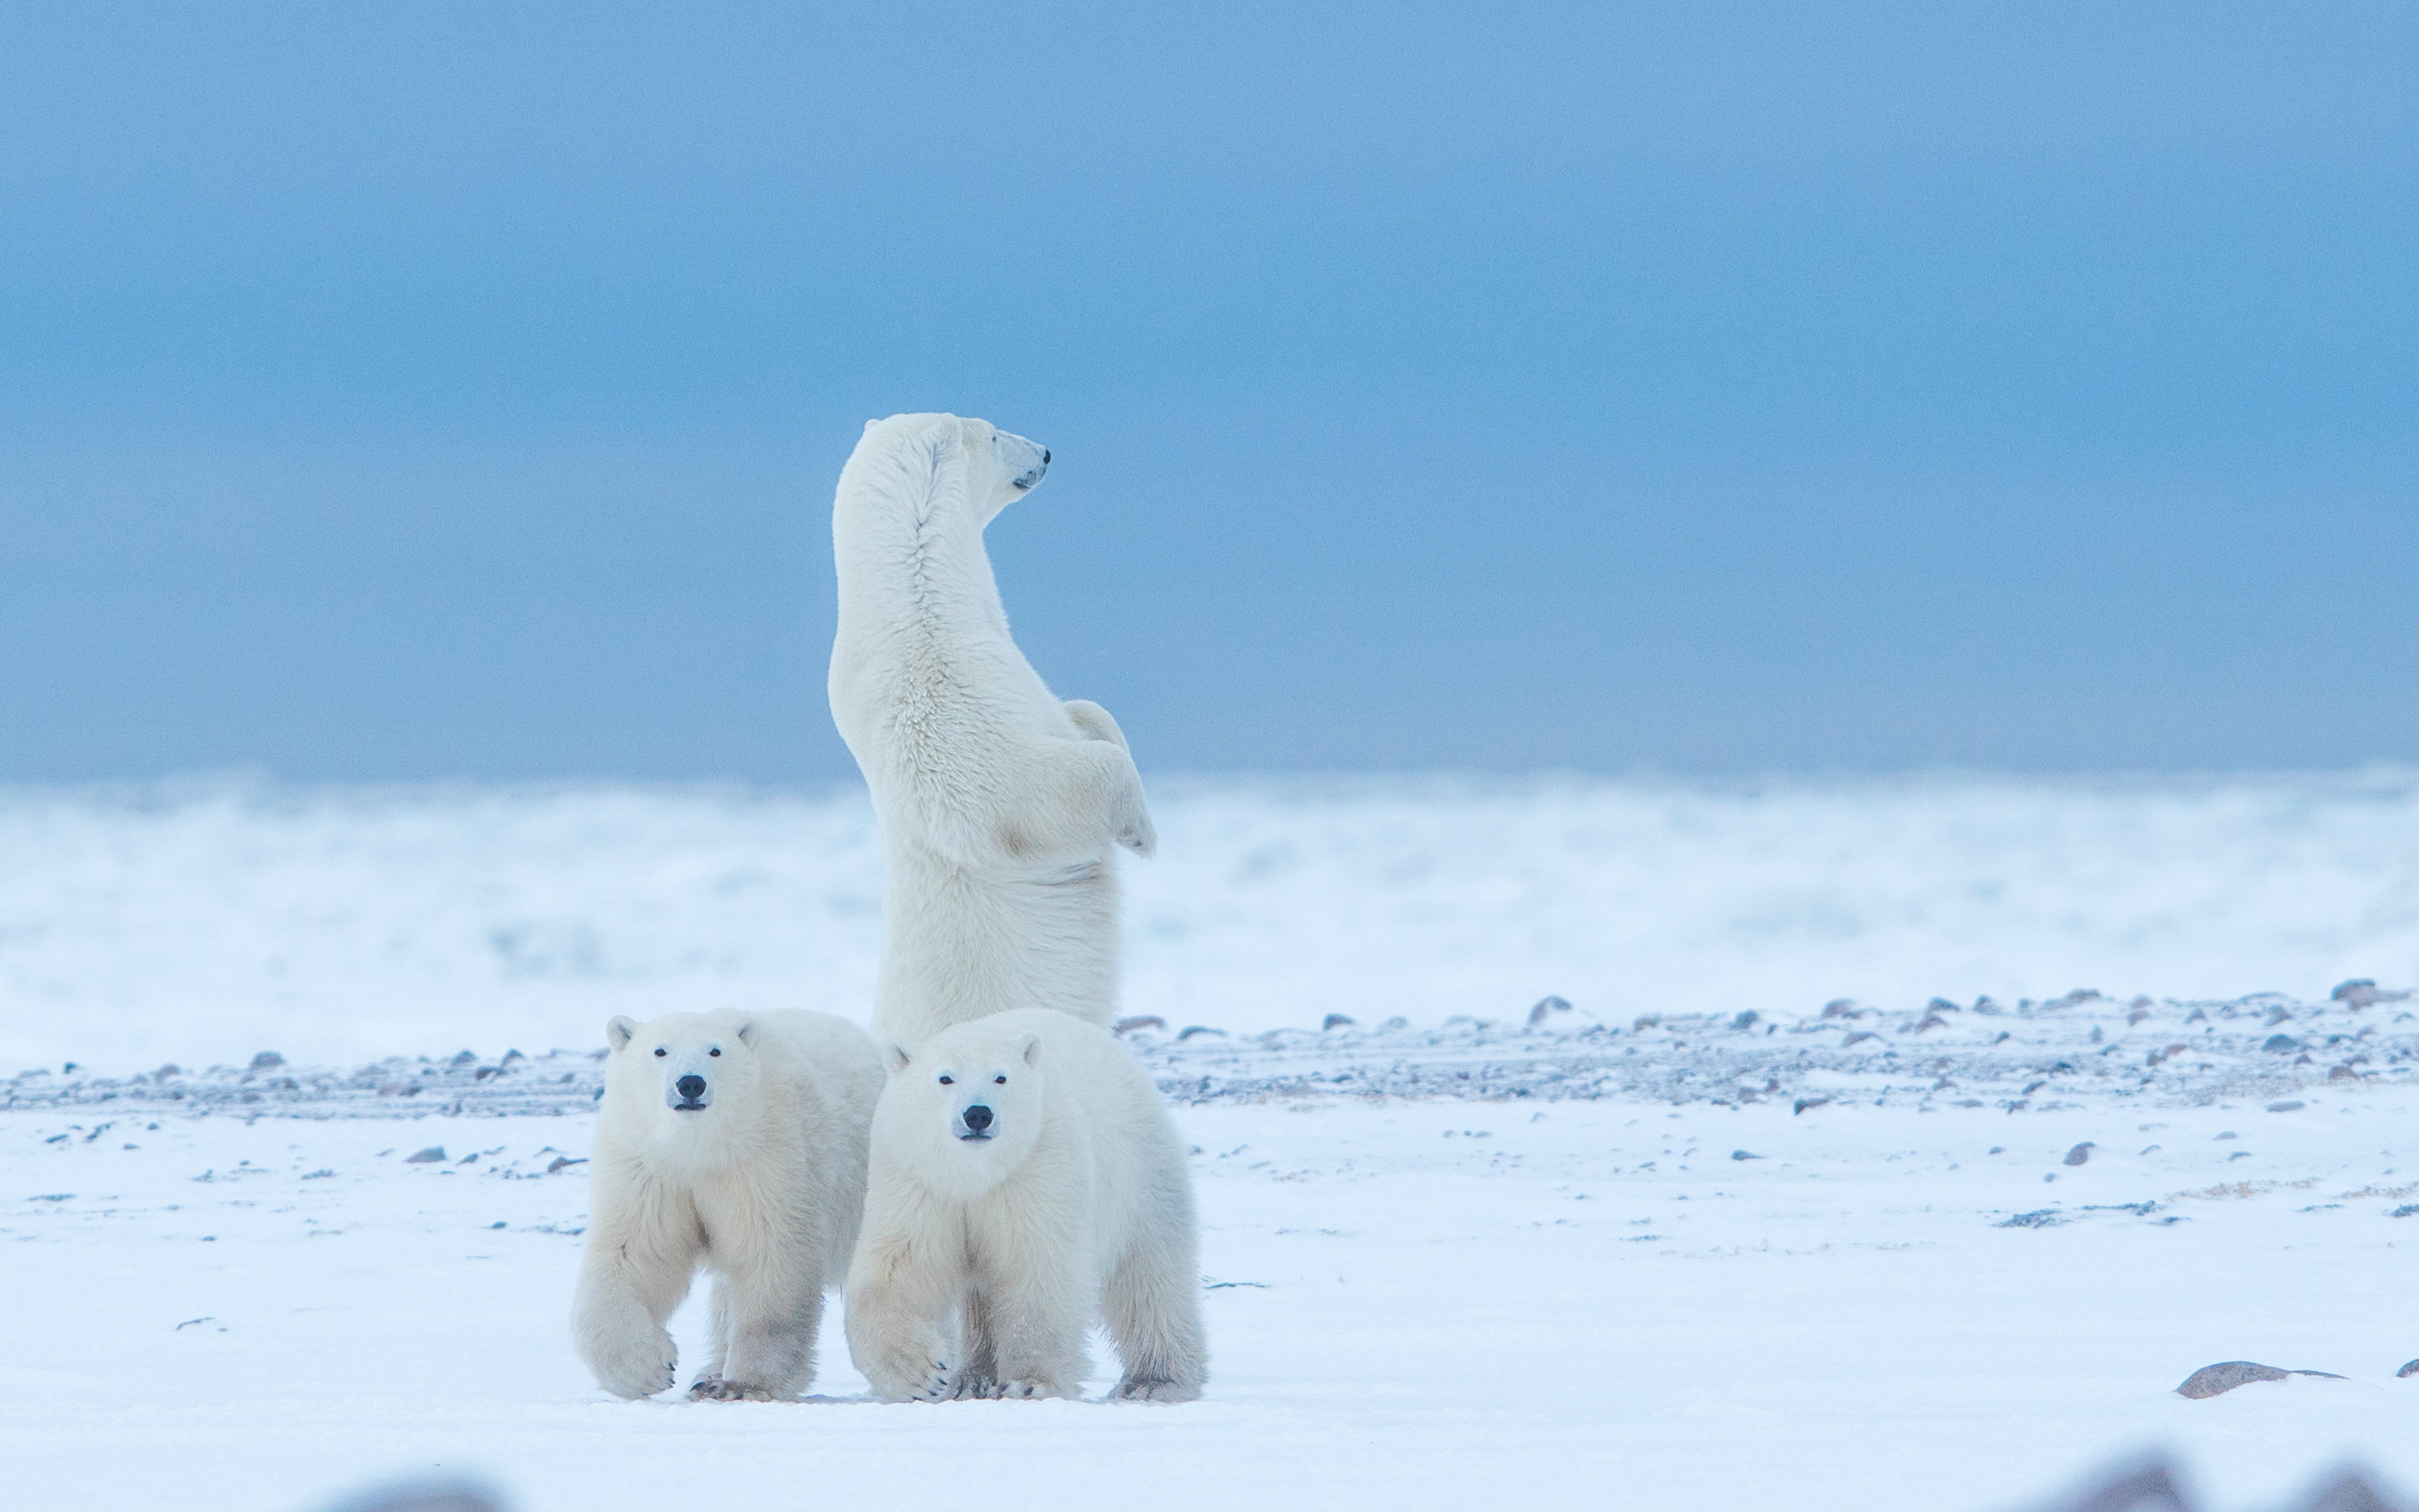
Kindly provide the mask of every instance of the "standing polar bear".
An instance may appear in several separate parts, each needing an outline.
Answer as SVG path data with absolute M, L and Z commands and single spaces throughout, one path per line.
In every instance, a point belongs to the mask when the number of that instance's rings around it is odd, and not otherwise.
M 1057 700 L 1013 642 L 981 537 L 987 522 L 1045 475 L 1049 452 L 982 421 L 944 414 L 905 414 L 870 423 L 839 479 L 833 521 L 840 612 L 827 685 L 833 717 L 866 778 L 878 817 L 885 858 L 884 933 L 872 1026 L 882 1040 L 912 1041 L 947 1026 L 1010 1008 L 1047 1007 L 1105 1027 L 1115 1015 L 1117 982 L 1117 845 L 1149 856 L 1156 841 L 1140 779 L 1117 722 L 1094 702 Z
M 1200 1396 L 1208 1365 L 1198 1298 L 1196 1227 L 1184 1149 L 1151 1081 L 1109 1033 L 1049 1010 L 1005 1011 L 887 1052 L 890 1077 L 876 1108 L 865 1225 L 847 1279 L 845 1321 L 852 1358 L 878 1396 L 894 1400 L 1075 1396 L 1086 1372 L 1086 1335 L 1103 1317 L 1125 1367 L 1116 1398 L 1181 1402 Z
M 578 1353 L 604 1388 L 624 1397 L 649 1396 L 673 1384 L 676 1355 L 665 1325 L 701 1266 L 716 1273 L 710 1360 L 691 1391 L 699 1398 L 795 1399 L 810 1385 L 824 1290 L 841 1279 L 858 1235 L 864 1199 L 871 1119 L 885 1076 L 874 1042 L 853 1023 L 819 1012 L 669 1014 L 641 1025 L 621 1016 L 609 1022 L 609 1057 L 593 1151 L 591 1211 L 575 1304 L 574 1335 Z

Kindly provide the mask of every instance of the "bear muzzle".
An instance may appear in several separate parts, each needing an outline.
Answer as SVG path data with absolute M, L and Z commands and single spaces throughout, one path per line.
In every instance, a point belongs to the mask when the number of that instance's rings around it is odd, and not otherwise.
M 993 1127 L 994 1120 L 992 1109 L 981 1103 L 973 1103 L 962 1110 L 957 1117 L 958 1125 L 957 1137 L 965 1142 L 987 1141 L 994 1137 Z
M 672 1097 L 667 1099 L 668 1104 L 676 1111 L 687 1112 L 703 1110 L 711 1104 L 709 1085 L 703 1076 L 692 1072 L 680 1075 L 674 1084 Z

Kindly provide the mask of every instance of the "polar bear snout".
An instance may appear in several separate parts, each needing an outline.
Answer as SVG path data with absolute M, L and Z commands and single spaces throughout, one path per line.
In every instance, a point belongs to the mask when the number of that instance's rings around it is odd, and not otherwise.
M 986 1103 L 975 1103 L 961 1110 L 956 1120 L 959 1126 L 955 1132 L 958 1138 L 967 1141 L 988 1140 L 994 1137 L 992 1131 L 994 1120 L 994 1111 Z
M 676 1065 L 667 1076 L 664 1100 L 667 1106 L 675 1112 L 684 1114 L 701 1112 L 712 1105 L 714 1098 L 713 1083 L 702 1067 L 695 1069 Z
M 1009 475 L 1010 486 L 1019 494 L 1026 492 L 1039 484 L 1046 473 L 1051 458 L 1051 452 L 1025 438 L 1002 431 L 994 431 L 994 442 L 1001 464 Z

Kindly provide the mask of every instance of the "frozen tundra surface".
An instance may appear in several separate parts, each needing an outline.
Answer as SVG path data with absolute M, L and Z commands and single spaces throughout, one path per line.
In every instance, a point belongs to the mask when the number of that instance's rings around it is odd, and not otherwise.
M 2271 990 L 2315 999 L 2342 980 L 2419 980 L 2419 773 L 2385 769 L 2355 774 L 2139 782 L 1964 778 L 1714 784 L 1577 779 L 1151 780 L 1161 855 L 1127 866 L 1126 1012 L 1245 1033 L 1400 1016 L 1425 1029 L 1457 1014 L 1502 1019 L 1554 994 L 1608 1025 L 1647 1014 L 1800 1014 L 1840 996 L 1906 1011 L 1933 997 L 2050 1000 L 2078 987 L 2198 999 Z M 136 788 L 0 790 L 0 1072 L 74 1062 L 116 1075 L 277 1051 L 300 1063 L 595 1046 L 606 1017 L 711 1007 L 804 1007 L 862 1017 L 871 1002 L 881 876 L 864 795 L 648 787 L 294 788 L 224 780 Z
M 1202 1202 L 1213 1376 L 1207 1399 L 1180 1407 L 991 1402 L 891 1406 L 865 1402 L 833 1320 L 815 1401 L 801 1404 L 619 1403 L 593 1387 L 566 1345 L 566 1311 L 586 1207 L 585 1114 L 310 1116 L 311 1110 L 49 1104 L 0 1114 L 0 1255 L 17 1298 L 0 1385 L 0 1454 L 13 1507 L 313 1507 L 359 1484 L 417 1473 L 484 1476 L 524 1510 L 635 1505 L 906 1506 L 1086 1507 L 2003 1508 L 2032 1504 L 2103 1462 L 2151 1444 L 2174 1449 L 2220 1507 L 2271 1505 L 2349 1457 L 2419 1486 L 2419 1380 L 2394 1376 L 2419 1350 L 2411 1272 L 2419 1252 L 2419 1093 L 2396 1084 L 2349 1079 L 2274 1103 L 2093 1092 L 2045 1107 L 1841 1097 L 1797 1113 L 1795 1101 L 1413 1100 L 1320 1094 L 1179 1105 Z M 2187 1401 L 2172 1389 L 2197 1366 L 2234 1358 L 2334 1372 Z M 693 1351 L 704 1319 L 695 1298 L 673 1332 Z

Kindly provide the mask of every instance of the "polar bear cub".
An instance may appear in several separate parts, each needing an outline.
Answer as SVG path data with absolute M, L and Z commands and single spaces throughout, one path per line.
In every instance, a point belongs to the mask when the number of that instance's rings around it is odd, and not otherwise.
M 1103 1317 L 1125 1367 L 1114 1397 L 1179 1402 L 1200 1396 L 1208 1365 L 1198 1299 L 1197 1231 L 1184 1149 L 1152 1083 L 1110 1034 L 1054 1011 L 1020 1010 L 994 1015 L 886 1052 L 890 1074 L 875 1112 L 866 1223 L 848 1273 L 845 1324 L 852 1358 L 879 1396 L 888 1399 L 1073 1396 L 1086 1370 L 1086 1335 Z
M 1117 722 L 1096 703 L 1055 698 L 1013 641 L 983 543 L 983 528 L 1009 503 L 1040 483 L 1050 460 L 1045 448 L 977 419 L 910 413 L 869 423 L 838 484 L 833 518 L 839 619 L 827 682 L 831 711 L 868 783 L 879 821 L 885 858 L 884 933 L 872 1027 L 879 1040 L 906 1041 L 1005 1009 L 1049 1007 L 1105 1026 L 1113 1020 L 1118 981 L 1117 847 L 1148 856 L 1157 843 L 1140 779 Z
M 824 1289 L 839 1283 L 856 1241 L 864 1200 L 871 1118 L 884 1083 L 881 1057 L 866 1032 L 841 1018 L 808 1011 L 672 1013 L 640 1025 L 619 1015 L 608 1023 L 609 1055 L 592 1156 L 591 1211 L 574 1311 L 577 1350 L 603 1388 L 630 1399 L 656 1394 L 674 1382 L 675 1349 L 664 1326 L 701 1267 L 715 1274 L 710 1361 L 691 1390 L 698 1398 L 795 1399 L 810 1385 Z

